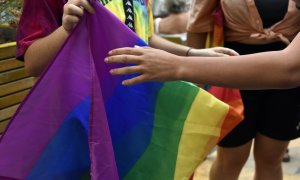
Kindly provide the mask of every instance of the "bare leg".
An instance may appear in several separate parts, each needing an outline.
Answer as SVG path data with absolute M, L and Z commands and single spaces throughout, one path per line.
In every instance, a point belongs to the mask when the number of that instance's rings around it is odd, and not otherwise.
M 255 171 L 255 180 L 281 180 L 283 179 L 282 168 L 281 164 L 283 156 L 289 143 L 289 141 L 281 141 L 270 138 L 258 133 L 255 139 L 254 146 Z
M 252 141 L 249 141 L 249 142 L 245 144 L 238 147 L 231 148 L 227 148 L 219 147 L 218 146 L 217 157 L 212 166 L 210 172 L 210 180 L 221 180 L 219 179 L 226 180 L 234 180 L 238 179 L 240 173 L 242 168 L 247 160 L 250 152 Z

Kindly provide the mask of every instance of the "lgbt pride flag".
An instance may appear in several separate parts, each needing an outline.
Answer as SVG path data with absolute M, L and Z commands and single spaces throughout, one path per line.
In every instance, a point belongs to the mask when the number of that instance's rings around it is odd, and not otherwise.
M 232 108 L 218 100 L 203 90 L 191 84 L 183 82 L 155 83 L 146 83 L 129 87 L 122 86 L 121 81 L 127 76 L 110 76 L 109 70 L 121 65 L 108 65 L 103 62 L 109 50 L 121 47 L 138 45 L 145 46 L 146 44 L 102 6 L 96 2 L 92 2 L 97 14 L 85 16 L 71 35 L 18 110 L 8 126 L 0 142 L 0 179 L 56 180 L 61 179 L 77 180 L 82 179 L 105 180 L 125 179 L 132 180 L 154 180 L 189 179 L 198 165 L 219 140 L 231 130 L 236 124 L 240 122 L 241 118 Z

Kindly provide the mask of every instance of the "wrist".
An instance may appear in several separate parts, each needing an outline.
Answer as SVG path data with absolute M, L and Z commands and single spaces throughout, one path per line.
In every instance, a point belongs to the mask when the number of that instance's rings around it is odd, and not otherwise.
M 185 56 L 190 56 L 190 53 L 193 48 L 189 47 L 186 52 Z
M 63 27 L 65 26 L 61 26 L 60 28 L 62 33 L 66 36 L 69 36 L 70 32 Z

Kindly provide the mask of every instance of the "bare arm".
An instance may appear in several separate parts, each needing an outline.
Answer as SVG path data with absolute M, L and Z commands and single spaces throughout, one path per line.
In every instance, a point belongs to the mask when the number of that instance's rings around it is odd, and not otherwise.
M 170 53 L 180 56 L 208 56 L 212 57 L 227 56 L 234 56 L 238 55 L 238 53 L 231 49 L 227 48 L 219 47 L 203 49 L 194 49 L 188 50 L 191 48 L 190 47 L 182 45 L 177 44 L 164 39 L 159 36 L 154 34 L 150 39 L 149 41 L 149 45 L 154 48 L 159 49 L 161 49 Z
M 200 61 L 196 58 L 192 58 L 185 63 L 181 63 L 181 65 L 178 69 L 178 79 L 194 82 L 202 82 L 202 83 L 220 86 L 247 89 L 256 89 L 279 88 L 289 88 L 300 85 L 300 81 L 296 82 L 294 79 L 296 71 L 293 70 L 294 63 L 284 61 L 288 59 L 292 62 L 291 58 L 286 51 L 275 51 L 273 52 L 259 53 L 254 55 L 250 55 L 235 57 L 215 59 L 203 58 Z
M 24 55 L 25 67 L 26 71 L 31 75 L 35 76 L 39 76 L 47 66 L 57 53 L 67 38 L 70 32 L 72 31 L 79 21 L 80 17 L 84 14 L 84 8 L 91 13 L 95 12 L 94 11 L 90 4 L 89 4 L 87 0 L 69 0 L 64 7 L 64 13 L 62 19 L 62 26 L 57 29 L 52 33 L 44 38 L 38 39 L 31 44 L 27 50 Z
M 300 34 L 298 34 L 294 41 L 285 49 L 281 51 L 268 52 L 229 58 L 203 58 L 199 61 L 195 58 L 181 66 L 179 78 L 189 81 L 202 81 L 208 84 L 214 84 L 222 86 L 242 88 L 243 89 L 255 89 L 278 88 L 292 88 L 300 85 L 300 54 L 299 50 L 300 38 Z M 193 74 L 197 74 L 196 70 L 202 72 L 197 76 L 193 76 Z M 199 67 L 199 70 L 193 67 Z
M 232 87 L 246 89 L 284 88 L 292 88 L 300 85 L 300 53 L 299 49 L 300 39 L 300 34 L 298 34 L 294 40 L 285 50 L 261 53 L 243 56 L 227 57 L 179 57 L 159 50 L 142 48 L 126 48 L 114 50 L 110 52 L 110 56 L 105 61 L 109 63 L 130 63 L 137 64 L 136 66 L 126 67 L 112 70 L 111 74 L 125 74 L 140 73 L 140 75 L 130 80 L 123 81 L 125 85 L 129 85 L 147 81 L 158 81 L 183 80 L 203 84 L 208 84 L 228 87 Z
M 58 29 L 48 36 L 37 40 L 28 48 L 24 56 L 25 66 L 26 72 L 33 76 L 39 76 L 41 73 L 47 66 L 54 57 L 56 53 L 57 53 L 68 36 L 68 33 L 61 27 L 58 28 Z
M 150 37 L 149 41 L 149 45 L 152 47 L 157 49 L 161 49 L 170 53 L 175 54 L 181 56 L 185 56 L 189 48 L 189 47 L 177 44 L 167 40 L 155 34 L 154 34 Z

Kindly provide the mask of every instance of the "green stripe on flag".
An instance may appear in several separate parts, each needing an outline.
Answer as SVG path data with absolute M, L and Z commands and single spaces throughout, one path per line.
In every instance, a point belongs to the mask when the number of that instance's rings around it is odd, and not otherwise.
M 137 179 L 166 180 L 174 179 L 174 175 L 179 144 L 184 124 L 190 108 L 199 90 L 199 88 L 184 82 L 169 82 L 164 84 L 158 95 L 155 113 L 155 119 L 152 138 L 150 143 L 144 154 L 142 156 L 124 179 L 132 180 Z

